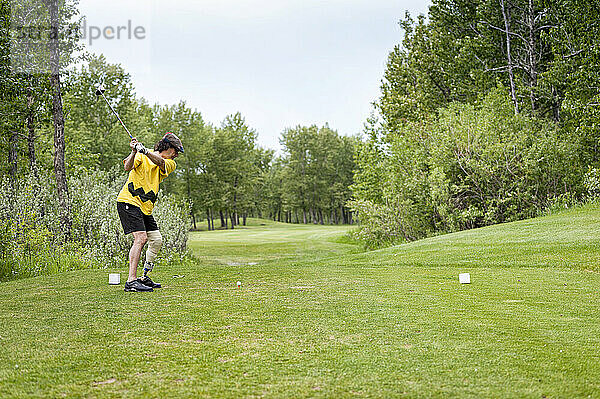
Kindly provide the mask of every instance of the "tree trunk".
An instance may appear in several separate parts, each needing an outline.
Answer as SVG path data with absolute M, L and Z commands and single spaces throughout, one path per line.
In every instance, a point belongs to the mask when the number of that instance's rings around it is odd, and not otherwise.
M 67 181 L 66 177 L 65 154 L 64 117 L 61 88 L 60 73 L 59 32 L 58 0 L 47 0 L 47 4 L 50 12 L 50 23 L 52 40 L 50 41 L 51 59 L 51 69 L 50 80 L 53 91 L 52 111 L 54 128 L 54 167 L 60 211 L 61 227 L 62 231 L 66 238 L 70 237 L 72 224 Z
M 307 224 L 307 218 L 306 209 L 303 208 L 303 223 L 306 224 Z
M 34 118 L 35 114 L 34 111 L 34 98 L 31 87 L 28 87 L 27 94 L 27 123 L 28 135 L 27 139 L 28 147 L 28 157 L 31 171 L 32 171 L 36 179 L 38 178 L 38 174 L 37 167 L 35 151 L 35 127 Z M 32 79 L 30 76 L 30 80 Z
M 17 153 L 18 147 L 18 135 L 15 131 L 10 136 L 9 150 L 8 157 L 8 163 L 10 166 L 9 170 L 11 186 L 15 195 L 18 188 L 17 178 L 18 166 L 18 157 Z
M 229 221 L 231 217 L 231 212 L 229 210 L 225 210 L 225 229 L 228 229 L 229 227 Z M 234 228 L 233 224 L 232 226 L 232 230 Z
M 529 0 L 528 15 L 527 21 L 529 37 L 529 42 L 527 47 L 529 66 L 529 74 L 530 98 L 532 111 L 535 111 L 537 107 L 537 103 L 535 95 L 535 90 L 537 86 L 537 69 L 536 44 L 535 23 L 533 0 Z
M 319 218 L 319 224 L 323 225 L 324 223 L 323 217 L 323 213 L 321 209 L 318 210 Z
M 516 92 L 514 80 L 513 66 L 511 50 L 510 25 L 510 15 L 509 11 L 505 8 L 505 0 L 499 0 L 502 11 L 505 26 L 506 42 L 506 46 L 508 66 L 508 70 L 511 92 L 511 96 L 513 100 L 514 104 L 515 114 L 519 113 L 518 101 L 516 96 Z
M 243 226 L 246 226 L 247 220 L 247 214 L 248 213 L 244 212 L 243 217 Z
M 239 221 L 237 219 L 237 175 L 234 179 L 233 188 L 234 192 L 233 195 L 233 205 L 230 217 L 231 217 L 231 221 L 232 229 L 236 226 L 235 225 L 239 224 Z
M 219 213 L 221 221 L 221 228 L 227 228 L 227 222 L 225 218 L 224 219 L 223 211 L 221 210 L 219 210 Z
M 211 231 L 211 222 L 210 211 L 207 207 L 206 211 L 207 221 L 207 227 L 208 231 Z

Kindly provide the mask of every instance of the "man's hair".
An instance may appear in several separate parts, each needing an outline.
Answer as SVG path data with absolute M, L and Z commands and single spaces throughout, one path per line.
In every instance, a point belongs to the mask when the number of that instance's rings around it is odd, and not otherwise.
M 167 132 L 160 141 L 157 142 L 154 149 L 159 152 L 165 151 L 170 148 L 174 148 L 178 153 L 184 153 L 183 145 L 180 139 L 174 134 L 170 132 Z
M 170 148 L 174 148 L 179 152 L 177 148 L 169 141 L 164 138 L 163 138 L 157 142 L 154 147 L 154 151 L 160 152 L 168 150 Z

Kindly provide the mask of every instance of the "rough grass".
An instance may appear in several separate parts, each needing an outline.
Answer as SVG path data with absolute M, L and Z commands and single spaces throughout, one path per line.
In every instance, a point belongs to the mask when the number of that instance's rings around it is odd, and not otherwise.
M 589 206 L 547 217 L 437 237 L 379 251 L 362 253 L 354 246 L 338 241 L 347 227 L 256 225 L 241 230 L 192 233 L 190 244 L 199 260 L 176 266 L 164 265 L 153 274 L 166 287 L 151 294 L 125 294 L 120 287 L 109 286 L 107 271 L 88 270 L 0 284 L 0 397 L 419 397 L 600 397 L 600 340 L 599 207 Z M 472 285 L 458 283 L 458 272 L 471 272 Z

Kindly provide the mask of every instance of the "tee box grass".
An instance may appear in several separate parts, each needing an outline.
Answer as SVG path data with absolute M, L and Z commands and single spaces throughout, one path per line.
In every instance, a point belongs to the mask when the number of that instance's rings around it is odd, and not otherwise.
M 190 246 L 196 258 L 177 265 L 160 265 L 152 276 L 165 287 L 152 293 L 124 293 L 121 286 L 107 285 L 108 271 L 90 270 L 0 283 L 0 397 L 157 397 L 338 397 L 479 397 L 600 397 L 600 279 L 599 270 L 600 208 L 587 206 L 550 216 L 435 237 L 370 253 L 339 239 L 349 228 L 344 226 L 304 226 L 254 221 L 244 229 L 191 233 Z M 472 284 L 459 284 L 458 274 L 469 272 Z

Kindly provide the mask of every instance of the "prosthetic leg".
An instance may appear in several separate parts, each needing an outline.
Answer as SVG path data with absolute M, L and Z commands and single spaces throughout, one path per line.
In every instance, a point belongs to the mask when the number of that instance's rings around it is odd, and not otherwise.
M 154 269 L 154 262 L 159 252 L 162 245 L 162 236 L 159 230 L 149 231 L 147 233 L 147 245 L 146 257 L 143 270 L 143 275 L 142 282 L 147 285 L 151 285 L 153 288 L 161 288 L 161 284 L 152 282 L 147 274 Z

